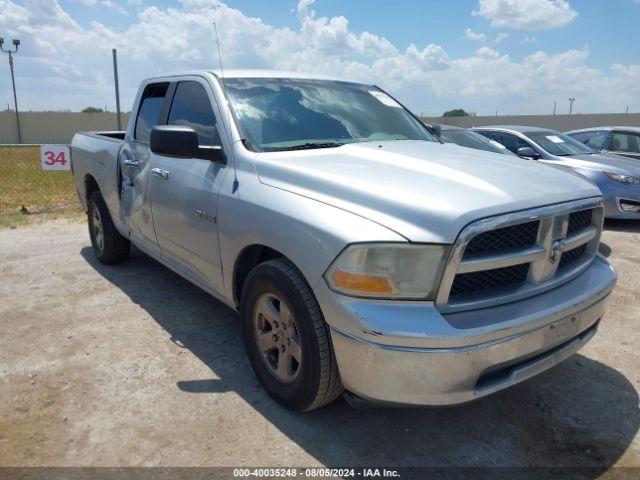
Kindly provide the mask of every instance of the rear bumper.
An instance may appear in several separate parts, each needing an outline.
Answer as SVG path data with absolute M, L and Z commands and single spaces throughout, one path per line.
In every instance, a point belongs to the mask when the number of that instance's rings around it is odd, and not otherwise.
M 425 302 L 407 302 L 401 306 L 393 302 L 369 302 L 365 308 L 360 302 L 339 297 L 330 304 L 326 294 L 318 294 L 325 316 L 332 328 L 332 338 L 342 380 L 347 389 L 363 398 L 382 402 L 416 405 L 443 405 L 467 402 L 513 385 L 552 367 L 577 351 L 592 338 L 605 311 L 607 298 L 615 283 L 615 274 L 605 259 L 598 257 L 587 270 L 571 281 L 553 290 L 522 301 L 481 310 L 442 315 L 432 305 Z M 351 318 L 335 318 L 339 311 Z

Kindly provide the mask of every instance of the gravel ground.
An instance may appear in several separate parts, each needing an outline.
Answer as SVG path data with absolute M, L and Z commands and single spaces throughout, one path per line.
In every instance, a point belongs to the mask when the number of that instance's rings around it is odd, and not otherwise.
M 639 356 L 640 224 L 608 223 L 601 251 L 612 260 L 620 279 L 598 334 L 586 348 L 556 368 L 511 389 L 464 406 L 428 409 L 353 409 L 341 399 L 326 408 L 306 414 L 291 413 L 273 402 L 258 384 L 243 351 L 239 325 L 235 313 L 137 250 L 128 262 L 116 267 L 101 266 L 93 257 L 84 223 L 58 221 L 0 232 L 0 466 L 310 466 L 314 465 L 479 466 L 640 466 Z

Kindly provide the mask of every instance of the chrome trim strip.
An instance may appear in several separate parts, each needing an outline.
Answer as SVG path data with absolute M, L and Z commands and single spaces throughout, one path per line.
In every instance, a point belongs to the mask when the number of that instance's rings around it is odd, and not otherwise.
M 595 238 L 598 234 L 597 228 L 592 225 L 582 231 L 567 238 L 561 246 L 559 251 L 563 252 L 571 250 L 580 246 L 590 241 Z
M 461 231 L 451 251 L 442 279 L 435 303 L 438 309 L 444 313 L 487 307 L 517 300 L 545 291 L 569 280 L 588 267 L 596 256 L 604 219 L 604 209 L 601 197 L 595 197 L 497 216 L 479 220 L 468 225 Z M 541 221 L 536 245 L 545 251 L 545 255 L 532 261 L 527 282 L 511 292 L 495 293 L 488 297 L 486 293 L 475 296 L 471 295 L 463 301 L 449 302 L 449 296 L 456 274 L 461 273 L 468 268 L 475 268 L 467 271 L 478 271 L 499 268 L 488 262 L 483 269 L 479 265 L 467 266 L 472 262 L 462 259 L 466 247 L 471 240 L 480 233 L 537 220 Z M 563 269 L 561 275 L 555 276 L 559 263 L 556 258 L 548 258 L 555 247 L 559 253 L 584 244 L 588 244 L 585 258 L 575 266 L 569 269 Z M 566 239 L 569 214 L 586 209 L 593 209 L 592 225 L 587 234 L 583 231 Z M 558 245 L 554 247 L 555 241 L 561 239 Z M 522 255 L 526 252 L 521 249 L 518 253 Z
M 501 268 L 530 262 L 544 258 L 547 254 L 546 249 L 541 246 L 537 245 L 525 250 L 518 250 L 500 254 L 477 257 L 461 261 L 457 271 L 458 274 Z

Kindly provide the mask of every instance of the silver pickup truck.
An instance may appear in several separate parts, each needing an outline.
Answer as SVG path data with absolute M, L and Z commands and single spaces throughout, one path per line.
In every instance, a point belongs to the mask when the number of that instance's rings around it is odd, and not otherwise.
M 572 355 L 594 336 L 616 278 L 607 260 L 597 253 L 603 222 L 602 196 L 596 186 L 579 177 L 533 162 L 443 143 L 403 106 L 379 87 L 313 76 L 265 71 L 227 71 L 224 78 L 212 71 L 196 71 L 144 80 L 136 97 L 127 131 L 78 133 L 72 140 L 72 162 L 78 197 L 87 210 L 91 242 L 97 259 L 109 266 L 126 260 L 130 243 L 239 312 L 248 357 L 263 387 L 279 402 L 295 410 L 311 410 L 332 401 L 345 390 L 350 399 L 414 405 L 442 405 L 470 401 L 530 378 Z

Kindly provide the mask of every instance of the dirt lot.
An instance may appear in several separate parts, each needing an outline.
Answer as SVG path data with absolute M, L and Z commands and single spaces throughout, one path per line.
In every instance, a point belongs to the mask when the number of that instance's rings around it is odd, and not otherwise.
M 453 408 L 421 409 L 352 409 L 341 399 L 328 407 L 308 414 L 290 413 L 273 402 L 259 386 L 245 357 L 234 312 L 136 250 L 127 264 L 105 268 L 94 260 L 84 223 L 57 221 L 0 232 L 0 466 L 297 466 L 326 465 L 477 466 L 640 466 L 639 406 L 640 374 L 640 305 L 640 224 L 610 223 L 604 235 L 603 254 L 609 255 L 619 274 L 619 283 L 597 337 L 579 354 L 541 376 L 481 401 Z

